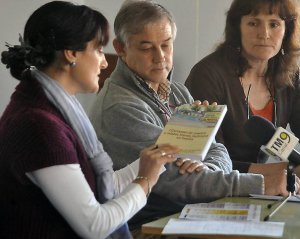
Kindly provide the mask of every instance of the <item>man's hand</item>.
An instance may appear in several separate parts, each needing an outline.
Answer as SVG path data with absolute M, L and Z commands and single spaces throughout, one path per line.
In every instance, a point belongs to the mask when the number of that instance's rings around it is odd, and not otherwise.
M 209 104 L 210 103 L 206 100 L 205 100 L 202 102 L 198 100 L 195 101 L 191 104 L 193 104 L 197 106 L 201 105 L 208 106 Z M 218 103 L 214 102 L 210 105 L 218 105 L 216 104 Z
M 203 162 L 189 159 L 187 158 L 178 158 L 175 163 L 179 168 L 179 173 L 183 175 L 183 174 L 188 173 L 199 172 L 205 169 L 209 169 L 208 168 Z

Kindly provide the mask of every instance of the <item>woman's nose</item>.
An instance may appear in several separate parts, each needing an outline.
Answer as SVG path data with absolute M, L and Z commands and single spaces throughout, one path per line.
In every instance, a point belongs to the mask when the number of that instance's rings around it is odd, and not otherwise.
M 261 38 L 265 39 L 269 39 L 270 37 L 270 30 L 267 25 L 262 25 L 259 29 L 258 37 Z
M 108 67 L 108 63 L 104 54 L 103 58 L 100 63 L 100 68 L 102 69 L 106 69 Z

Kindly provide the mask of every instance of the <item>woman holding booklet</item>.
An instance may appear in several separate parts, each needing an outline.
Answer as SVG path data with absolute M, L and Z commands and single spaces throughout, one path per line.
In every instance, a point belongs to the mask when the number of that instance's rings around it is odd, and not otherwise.
M 151 146 L 141 151 L 140 158 L 121 170 L 114 172 L 112 168 L 112 161 L 98 140 L 95 132 L 87 116 L 74 95 L 79 92 L 98 92 L 99 73 L 108 66 L 102 49 L 108 41 L 108 22 L 102 14 L 86 6 L 60 1 L 53 1 L 38 8 L 29 18 L 25 26 L 24 39 L 20 36 L 20 44 L 14 46 L 7 44 L 8 50 L 2 53 L 2 61 L 10 71 L 13 77 L 20 81 L 7 107 L 0 120 L 0 186 L 1 238 L 124 238 L 131 238 L 126 221 L 145 205 L 152 186 L 156 184 L 164 164 L 175 160 L 174 154 L 178 152 L 177 148 L 170 145 Z

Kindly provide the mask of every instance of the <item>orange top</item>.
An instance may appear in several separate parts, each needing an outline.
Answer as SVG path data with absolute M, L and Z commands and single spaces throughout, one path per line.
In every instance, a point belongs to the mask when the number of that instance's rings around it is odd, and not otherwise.
M 254 109 L 251 104 L 249 104 L 250 106 L 251 112 L 252 110 L 253 115 L 257 115 L 262 117 L 270 121 L 271 123 L 273 119 L 273 110 L 274 106 L 273 101 L 271 98 L 270 100 L 263 109 L 259 110 Z

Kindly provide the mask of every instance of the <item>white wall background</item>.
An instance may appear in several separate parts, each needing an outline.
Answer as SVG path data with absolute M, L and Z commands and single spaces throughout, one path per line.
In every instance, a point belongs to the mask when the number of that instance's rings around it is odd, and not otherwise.
M 178 29 L 177 38 L 174 45 L 174 81 L 184 82 L 191 68 L 195 63 L 213 50 L 217 43 L 222 40 L 225 23 L 225 14 L 232 0 L 156 0 L 174 14 Z M 5 49 L 5 42 L 12 44 L 18 44 L 18 34 L 23 32 L 24 25 L 29 16 L 36 8 L 49 1 L 47 0 L 0 0 L 0 53 Z M 124 0 L 76 0 L 75 2 L 87 5 L 97 9 L 105 15 L 113 28 L 114 17 Z M 12 78 L 3 64 L 0 64 L 0 116 L 1 116 L 18 81 Z M 78 97 L 88 113 L 95 96 L 91 94 L 89 95 L 79 95 Z M 111 43 L 104 49 L 108 53 L 114 53 Z

